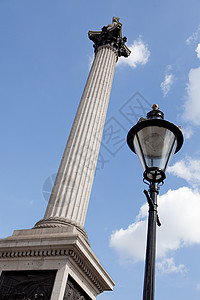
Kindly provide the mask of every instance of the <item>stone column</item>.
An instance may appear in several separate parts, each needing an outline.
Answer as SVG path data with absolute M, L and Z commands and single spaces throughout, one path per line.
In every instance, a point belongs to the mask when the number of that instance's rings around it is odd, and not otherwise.
M 75 118 L 54 185 L 46 211 L 44 218 L 35 225 L 35 228 L 63 226 L 74 226 L 83 233 L 84 224 L 92 186 L 100 147 L 107 110 L 112 84 L 116 62 L 119 56 L 123 56 L 127 57 L 131 51 L 125 46 L 126 38 L 122 38 L 122 25 L 119 21 L 119 18 L 113 18 L 113 23 L 107 26 L 102 28 L 102 31 L 89 31 L 89 38 L 94 42 L 95 56 L 89 75 L 79 106 Z

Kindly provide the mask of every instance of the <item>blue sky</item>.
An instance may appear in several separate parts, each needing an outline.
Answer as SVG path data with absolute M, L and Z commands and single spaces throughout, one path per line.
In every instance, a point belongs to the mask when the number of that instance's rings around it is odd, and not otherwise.
M 144 251 L 146 236 L 146 217 L 147 209 L 143 192 L 146 187 L 142 181 L 142 170 L 137 156 L 132 154 L 125 143 L 127 131 L 135 124 L 137 119 L 149 110 L 152 104 L 157 103 L 167 119 L 182 126 L 185 138 L 183 149 L 172 158 L 165 182 L 160 191 L 159 210 L 162 227 L 157 229 L 158 235 L 158 244 L 156 274 L 156 299 L 185 300 L 191 299 L 195 300 L 200 299 L 200 189 L 200 151 L 199 147 L 200 105 L 200 0 L 182 1 L 103 1 L 25 0 L 0 0 L 0 30 L 1 42 L 0 53 L 1 145 L 0 149 L 1 185 L 0 236 L 5 237 L 12 234 L 13 230 L 30 228 L 43 217 L 47 203 L 52 179 L 57 171 L 89 71 L 90 64 L 93 57 L 93 46 L 87 35 L 88 30 L 99 30 L 102 26 L 110 24 L 113 16 L 118 16 L 123 24 L 123 33 L 128 39 L 127 45 L 132 49 L 132 56 L 125 61 L 120 60 L 116 67 L 100 154 L 85 226 L 93 250 L 116 284 L 113 292 L 105 292 L 97 298 L 104 300 L 139 299 L 142 294 L 144 265 Z M 120 142 L 116 148 L 109 133 L 111 128 L 120 132 Z M 126 114 L 130 106 L 132 110 L 133 116 Z

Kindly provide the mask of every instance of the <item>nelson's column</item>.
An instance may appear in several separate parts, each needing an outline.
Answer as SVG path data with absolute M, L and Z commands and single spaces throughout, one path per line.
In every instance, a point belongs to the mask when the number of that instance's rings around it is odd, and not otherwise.
M 99 151 L 106 115 L 116 63 L 119 56 L 129 57 L 130 51 L 125 44 L 126 38 L 122 36 L 122 25 L 117 17 L 113 17 L 113 23 L 103 27 L 101 31 L 88 31 L 89 38 L 94 42 L 95 56 L 82 97 L 80 102 L 54 185 L 45 214 L 43 219 L 36 223 L 32 229 L 14 231 L 13 236 L 0 240 L 0 300 L 7 299 L 22 299 L 31 300 L 35 299 L 46 300 L 94 300 L 98 294 L 106 290 L 112 290 L 114 285 L 113 281 L 104 269 L 90 247 L 84 225 Z

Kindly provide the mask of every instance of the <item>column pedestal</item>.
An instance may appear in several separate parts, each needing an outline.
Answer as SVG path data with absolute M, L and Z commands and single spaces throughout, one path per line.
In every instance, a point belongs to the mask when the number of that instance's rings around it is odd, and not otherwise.
M 18 294 L 19 299 L 28 299 L 22 298 L 23 294 L 33 300 L 36 294 L 42 299 L 59 300 L 77 299 L 72 297 L 76 295 L 83 296 L 82 300 L 95 300 L 97 295 L 104 291 L 113 289 L 114 283 L 110 277 L 104 269 L 86 241 L 81 234 L 71 232 L 66 233 L 63 228 L 48 228 L 21 230 L 14 231 L 13 236 L 4 239 L 0 241 L 0 299 L 8 299 L 4 298 L 10 294 L 14 297 Z M 45 292 L 51 296 L 48 298 L 41 298 Z M 45 281 L 46 277 L 52 275 L 53 279 L 51 278 Z M 32 288 L 30 290 L 30 277 L 31 279 Z M 51 287 L 47 282 L 52 282 Z M 41 284 L 38 286 L 38 281 Z

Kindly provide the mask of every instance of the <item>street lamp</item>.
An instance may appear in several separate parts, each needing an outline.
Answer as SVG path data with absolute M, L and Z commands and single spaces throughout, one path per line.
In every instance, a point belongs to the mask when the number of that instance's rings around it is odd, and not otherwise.
M 151 111 L 147 115 L 147 119 L 141 118 L 137 124 L 133 127 L 132 127 L 127 136 L 127 143 L 131 150 L 138 155 L 144 171 L 143 177 L 144 175 L 143 181 L 149 185 L 149 193 L 145 190 L 144 190 L 149 206 L 148 230 L 147 237 L 145 272 L 144 279 L 143 300 L 154 300 L 155 264 L 156 242 L 156 222 L 159 227 L 161 225 L 157 211 L 157 197 L 159 190 L 159 185 L 163 182 L 166 177 L 165 172 L 170 160 L 175 153 L 179 151 L 183 143 L 183 136 L 180 128 L 165 120 L 163 112 L 159 110 L 158 105 L 154 104 Z

